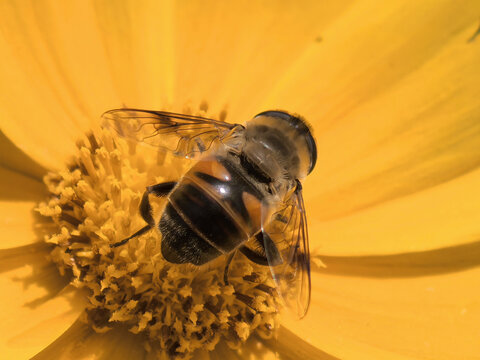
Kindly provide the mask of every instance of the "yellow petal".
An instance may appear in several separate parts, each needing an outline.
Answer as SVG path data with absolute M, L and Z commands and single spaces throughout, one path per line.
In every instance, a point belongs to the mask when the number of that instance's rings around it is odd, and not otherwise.
M 269 348 L 279 355 L 281 359 L 290 359 L 333 360 L 337 359 L 337 358 L 312 345 L 296 335 L 288 329 L 281 325 L 276 338 L 265 340 L 259 340 Z
M 301 53 L 278 81 L 264 102 L 265 106 L 277 106 L 286 107 L 310 117 L 319 132 L 346 120 L 351 110 L 376 96 L 380 95 L 433 58 L 448 44 L 465 30 L 470 30 L 460 43 L 472 47 L 473 42 L 466 44 L 478 26 L 478 14 L 480 10 L 480 4 L 476 2 L 448 0 L 440 3 L 418 2 L 361 0 L 353 2 L 349 8 L 331 21 L 321 34 L 322 42 L 313 43 Z M 411 89 L 413 97 L 421 92 L 416 89 Z M 432 68 L 430 74 L 432 79 L 437 76 Z M 450 59 L 454 64 L 457 59 Z
M 310 44 L 317 44 L 318 37 L 330 23 L 334 21 L 349 5 L 351 1 L 337 1 L 303 2 L 301 6 L 295 1 L 285 1 L 280 4 L 257 2 L 236 2 L 220 3 L 216 1 L 190 1 L 178 3 L 174 13 L 176 17 L 175 28 L 175 64 L 176 68 L 175 95 L 175 102 L 179 107 L 187 100 L 192 99 L 196 101 L 206 100 L 218 109 L 224 106 L 228 109 L 230 121 L 244 122 L 256 114 L 267 109 L 260 106 L 262 101 L 270 92 L 272 87 L 295 62 Z M 289 94 L 293 97 L 302 97 L 296 90 Z
M 0 314 L 0 352 L 5 359 L 22 359 L 29 358 L 50 343 L 68 328 L 84 309 L 83 296 L 76 290 L 65 288 L 67 281 L 59 276 L 57 268 L 52 264 L 46 261 L 46 254 L 45 245 L 41 243 L 24 247 L 5 250 L 0 250 L 0 288 L 3 295 L 0 298 L 0 306 L 2 310 Z
M 480 199 L 478 193 L 478 185 L 480 181 L 480 171 L 478 170 L 424 191 L 414 193 L 344 217 L 324 222 L 315 221 L 315 206 L 324 207 L 320 204 L 307 205 L 310 223 L 309 227 L 312 249 L 324 255 L 356 255 L 389 254 L 428 250 L 460 244 L 466 244 L 478 240 L 478 232 L 480 220 Z
M 480 106 L 477 99 L 480 95 L 480 74 L 477 70 L 477 64 L 480 59 L 480 48 L 465 41 L 477 25 L 472 22 L 468 29 L 460 32 L 428 62 L 384 93 L 350 112 L 348 117 L 320 135 L 318 139 L 320 154 L 319 167 L 309 180 L 317 185 L 309 194 L 321 205 L 315 215 L 320 219 L 328 219 L 341 216 L 454 179 L 478 166 L 480 153 L 480 131 L 477 119 L 480 114 Z
M 88 325 L 78 320 L 51 344 L 31 359 L 34 360 L 45 360 L 56 359 L 67 360 L 104 359 L 121 360 L 126 359 L 146 359 L 146 353 L 143 347 L 143 337 L 129 333 L 127 329 L 118 327 L 106 333 L 97 333 Z M 153 360 L 152 356 L 147 358 Z
M 289 321 L 286 326 L 311 344 L 339 358 L 358 359 L 475 359 L 480 351 L 480 343 L 477 338 L 480 331 L 480 308 L 476 286 L 480 273 L 479 268 L 437 276 L 428 276 L 412 278 L 383 279 L 362 277 L 328 276 L 328 267 L 325 274 L 314 273 L 312 278 L 313 290 L 310 312 L 304 320 L 297 322 Z M 383 267 L 388 273 L 388 263 Z
M 232 349 L 221 339 L 213 351 L 208 353 L 195 353 L 194 359 L 224 360 L 225 359 L 252 359 L 271 360 L 278 359 L 279 349 L 277 346 L 278 342 L 275 340 L 266 340 L 256 336 L 250 336 L 248 340 L 237 350 Z M 285 358 L 289 360 L 289 357 Z
M 175 74 L 175 59 L 173 49 L 173 41 L 174 3 L 170 1 L 163 2 L 153 1 L 144 1 L 140 3 L 136 1 L 118 1 L 113 3 L 109 2 L 95 2 L 94 7 L 98 24 L 99 34 L 104 44 L 110 72 L 115 89 L 123 105 L 137 108 L 158 109 L 172 103 Z
M 27 2 L 3 1 L 0 6 L 0 52 L 2 59 L 0 93 L 0 129 L 19 147 L 33 159 L 48 168 L 59 168 L 73 152 L 75 141 L 81 133 L 96 123 L 104 110 L 119 104 L 114 92 L 109 72 L 109 66 L 98 29 L 92 5 L 84 2 L 60 4 L 56 2 Z
M 33 202 L 0 201 L 0 230 L 2 237 L 0 244 L 0 249 L 15 247 L 30 244 L 43 239 L 42 234 L 38 233 L 34 222 L 39 219 L 39 215 L 35 214 L 33 209 L 38 205 Z

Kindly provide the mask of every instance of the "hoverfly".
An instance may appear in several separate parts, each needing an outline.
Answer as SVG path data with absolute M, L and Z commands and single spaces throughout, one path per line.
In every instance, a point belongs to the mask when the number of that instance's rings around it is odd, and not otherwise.
M 162 233 L 161 252 L 166 261 L 172 263 L 202 265 L 221 256 L 227 256 L 224 281 L 228 284 L 228 266 L 237 250 L 253 262 L 270 267 L 278 292 L 286 304 L 301 318 L 308 310 L 311 290 L 309 246 L 306 215 L 302 195 L 301 180 L 313 170 L 316 162 L 316 144 L 309 127 L 301 118 L 282 111 L 264 111 L 242 125 L 229 123 L 207 118 L 161 111 L 130 109 L 108 110 L 103 116 L 106 124 L 124 138 L 154 147 L 160 151 L 167 150 L 178 156 L 195 160 L 194 164 L 178 181 L 161 183 L 147 187 L 140 204 L 139 211 L 147 225 L 126 239 L 111 245 L 117 247 L 155 227 Z M 148 196 L 166 197 L 167 202 L 159 221 L 155 222 Z

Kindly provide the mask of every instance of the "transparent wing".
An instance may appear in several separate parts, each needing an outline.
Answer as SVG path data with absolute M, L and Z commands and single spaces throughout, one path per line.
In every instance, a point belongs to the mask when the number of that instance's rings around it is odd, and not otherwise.
M 227 123 L 212 119 L 195 116 L 158 111 L 131 109 L 116 109 L 105 112 L 103 116 L 105 126 L 113 129 L 121 136 L 133 141 L 170 151 L 179 156 L 191 158 L 208 150 L 215 141 L 233 141 L 237 138 L 241 137 L 243 133 L 241 125 Z
M 286 306 L 299 318 L 304 317 L 308 310 L 311 296 L 310 257 L 307 221 L 300 183 L 297 180 L 297 186 L 278 211 L 274 212 L 271 216 L 265 216 L 266 225 L 262 225 L 264 240 L 264 248 L 277 289 Z

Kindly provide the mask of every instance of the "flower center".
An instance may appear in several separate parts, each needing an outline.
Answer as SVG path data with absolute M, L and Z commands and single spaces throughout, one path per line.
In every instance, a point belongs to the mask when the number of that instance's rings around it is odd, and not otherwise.
M 55 173 L 49 173 L 44 180 L 51 194 L 49 202 L 40 204 L 38 210 L 43 216 L 51 217 L 58 231 L 45 240 L 54 245 L 51 255 L 61 274 L 71 274 L 71 282 L 75 287 L 88 289 L 88 305 L 85 318 L 97 332 L 103 332 L 120 323 L 128 326 L 131 332 L 145 334 L 148 339 L 147 349 L 173 357 L 189 357 L 195 349 L 213 350 L 220 340 L 224 340 L 232 348 L 237 348 L 254 332 L 265 338 L 271 337 L 278 325 L 277 301 L 268 267 L 254 264 L 240 254 L 236 254 L 229 268 L 228 285 L 224 283 L 225 256 L 199 267 L 188 264 L 171 264 L 161 256 L 161 233 L 155 228 L 116 248 L 109 246 L 126 238 L 146 225 L 138 210 L 145 187 L 162 182 L 178 180 L 189 166 L 188 161 L 129 142 L 106 129 L 88 134 L 85 140 L 78 142 L 78 152 L 68 168 Z M 152 202 L 154 219 L 159 219 L 166 199 L 158 199 Z

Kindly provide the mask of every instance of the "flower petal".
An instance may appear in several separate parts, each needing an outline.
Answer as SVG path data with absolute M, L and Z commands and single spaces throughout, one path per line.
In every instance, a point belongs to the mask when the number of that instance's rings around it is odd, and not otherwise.
M 281 5 L 261 2 L 236 2 L 220 3 L 216 1 L 190 1 L 178 3 L 175 13 L 175 64 L 176 68 L 175 97 L 177 106 L 181 106 L 188 98 L 196 101 L 207 100 L 217 108 L 227 106 L 230 121 L 243 122 L 260 112 L 269 109 L 260 107 L 262 101 L 270 92 L 273 86 L 310 45 L 314 46 L 319 41 L 318 37 L 328 25 L 347 9 L 352 1 L 340 1 L 302 2 L 301 7 L 296 1 L 283 1 Z M 290 92 L 291 97 L 302 97 L 295 93 Z
M 448 0 L 441 3 L 391 1 L 385 2 L 361 0 L 355 2 L 323 30 L 321 42 L 313 43 L 297 56 L 296 60 L 277 82 L 265 102 L 266 106 L 283 106 L 302 113 L 310 118 L 318 130 L 324 130 L 348 119 L 348 113 L 356 107 L 373 98 L 382 94 L 411 73 L 416 71 L 435 57 L 461 35 L 461 46 L 457 49 L 463 52 L 474 42 L 467 43 L 477 28 L 480 5 L 476 2 Z M 416 90 L 410 92 L 409 98 L 415 97 L 422 92 Z M 447 63 L 455 64 L 458 59 L 454 58 Z M 430 70 L 430 77 L 435 78 L 436 74 Z M 466 37 L 461 33 L 467 29 Z
M 163 108 L 172 102 L 173 94 L 173 83 L 175 75 L 175 69 L 173 47 L 173 13 L 174 3 L 170 2 L 146 1 L 139 3 L 135 1 L 118 1 L 113 3 L 109 2 L 95 2 L 94 7 L 99 29 L 99 34 L 105 47 L 110 72 L 115 89 L 123 105 L 130 107 L 152 109 Z
M 56 267 L 45 259 L 48 251 L 46 251 L 44 242 L 23 247 L 5 250 L 0 250 L 0 288 L 3 294 L 0 298 L 0 306 L 3 310 L 0 314 L 0 352 L 4 358 L 12 359 L 29 358 L 55 339 L 60 334 L 76 319 L 84 307 L 84 296 L 71 288 L 65 288 L 68 280 L 61 278 Z
M 0 244 L 0 249 L 16 247 L 33 243 L 40 240 L 40 237 L 35 225 L 35 220 L 39 217 L 34 212 L 35 203 L 31 202 L 4 201 L 0 201 L 0 229 L 2 237 Z
M 281 359 L 327 360 L 335 360 L 337 358 L 326 353 L 320 349 L 313 346 L 283 326 L 281 326 L 278 332 L 278 338 L 266 340 L 262 339 L 259 340 L 269 348 L 277 353 Z
M 80 134 L 98 122 L 102 112 L 120 103 L 116 98 L 110 79 L 108 64 L 97 26 L 92 4 L 83 2 L 60 4 L 56 2 L 16 2 L 3 1 L 0 6 L 0 50 L 2 58 L 0 93 L 0 128 L 12 141 L 33 159 L 48 168 L 59 168 L 74 150 L 75 141 Z
M 480 267 L 470 270 L 435 276 L 411 278 L 383 279 L 359 277 L 328 276 L 328 267 L 323 274 L 314 273 L 312 278 L 313 290 L 310 311 L 306 318 L 299 322 L 286 321 L 286 326 L 311 344 L 339 358 L 358 359 L 403 359 L 407 358 L 438 359 L 472 359 L 477 357 L 480 350 L 480 344 L 477 340 L 480 329 L 480 306 L 475 286 L 480 275 Z M 384 271 L 389 272 L 387 263 Z
M 267 348 L 257 337 L 251 336 L 242 346 L 240 349 L 236 350 L 230 348 L 224 341 L 220 340 L 220 341 L 212 352 L 208 353 L 204 356 L 204 359 L 215 360 L 233 359 L 237 360 L 248 359 L 270 360 L 277 359 L 275 351 Z M 197 357 L 197 353 L 195 353 L 195 360 Z M 199 357 L 199 359 L 203 359 L 203 358 Z
M 480 181 L 480 169 L 451 181 L 423 191 L 414 193 L 344 217 L 324 222 L 315 221 L 316 211 L 327 206 L 316 203 L 310 206 L 311 202 L 306 205 L 309 211 L 311 247 L 318 253 L 325 255 L 360 255 L 391 254 L 408 252 L 423 251 L 452 246 L 458 244 L 467 244 L 477 240 L 480 220 L 480 202 L 478 196 L 478 185 Z
M 456 36 L 434 57 L 416 71 L 381 95 L 350 112 L 348 118 L 337 122 L 335 126 L 321 134 L 318 140 L 322 157 L 319 161 L 321 168 L 308 179 L 318 184 L 310 195 L 323 206 L 317 213 L 318 219 L 329 219 L 341 216 L 451 180 L 480 166 L 480 126 L 477 120 L 480 115 L 480 104 L 476 100 L 480 95 L 480 74 L 476 68 L 480 55 L 480 48 L 465 41 L 477 24 L 472 23 L 467 30 L 463 30 Z
M 127 329 L 117 327 L 112 330 L 105 333 L 96 333 L 89 325 L 77 320 L 57 339 L 47 347 L 31 359 L 34 360 L 41 360 L 60 359 L 65 360 L 72 359 L 92 359 L 105 360 L 110 359 L 114 360 L 131 359 L 146 359 L 146 352 L 143 346 L 144 339 L 140 336 L 128 332 Z

